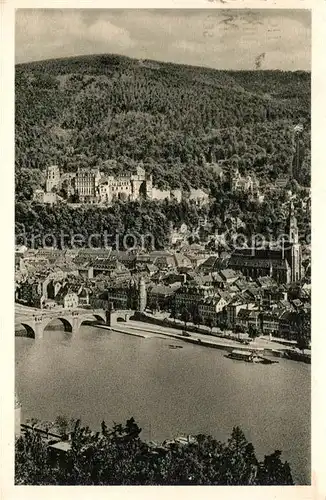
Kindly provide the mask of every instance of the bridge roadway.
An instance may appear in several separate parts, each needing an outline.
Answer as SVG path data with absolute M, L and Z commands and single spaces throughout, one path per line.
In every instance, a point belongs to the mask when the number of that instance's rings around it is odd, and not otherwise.
M 64 326 L 65 331 L 70 332 L 74 334 L 78 333 L 80 326 L 87 321 L 97 321 L 108 326 L 113 326 L 120 322 L 127 322 L 134 312 L 130 310 L 120 310 L 106 311 L 103 309 L 68 309 L 58 308 L 51 310 L 46 310 L 27 307 L 20 304 L 16 304 L 15 311 L 15 332 L 22 325 L 25 329 L 28 336 L 37 339 L 43 338 L 45 328 L 54 320 L 59 320 Z

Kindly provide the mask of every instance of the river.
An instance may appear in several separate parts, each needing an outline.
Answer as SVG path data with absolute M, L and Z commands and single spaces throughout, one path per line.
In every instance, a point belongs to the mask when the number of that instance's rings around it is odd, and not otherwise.
M 112 422 L 122 423 L 132 415 L 143 430 L 141 438 L 161 441 L 182 434 L 208 433 L 221 440 L 226 440 L 236 424 L 242 428 L 248 440 L 252 441 L 259 459 L 277 449 L 282 450 L 284 459 L 290 462 L 294 479 L 297 484 L 310 484 L 310 365 L 282 359 L 276 365 L 256 365 L 227 359 L 224 351 L 162 338 L 140 338 L 104 330 L 91 326 L 82 326 L 78 335 L 72 336 L 57 327 L 45 331 L 44 338 L 36 341 L 25 337 L 16 337 L 16 389 L 22 404 L 22 419 L 34 417 L 46 420 L 54 420 L 57 415 L 79 418 L 93 429 L 99 429 L 103 418 L 109 426 Z M 183 349 L 171 349 L 168 344 L 181 344 Z

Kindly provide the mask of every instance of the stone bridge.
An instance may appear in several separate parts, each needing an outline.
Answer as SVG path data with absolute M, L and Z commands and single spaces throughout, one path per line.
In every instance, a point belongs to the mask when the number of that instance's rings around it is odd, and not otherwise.
M 17 313 L 15 320 L 15 329 L 21 325 L 25 328 L 28 336 L 37 339 L 43 338 L 44 330 L 55 320 L 59 320 L 63 325 L 65 331 L 74 334 L 78 333 L 80 326 L 86 322 L 95 321 L 108 326 L 113 327 L 120 322 L 125 322 L 129 321 L 130 317 L 134 315 L 134 311 L 130 310 L 119 310 L 105 311 L 104 309 L 90 310 L 83 309 L 69 310 L 62 309 L 62 310 L 45 311 L 40 309 L 39 311 L 33 311 L 29 313 Z

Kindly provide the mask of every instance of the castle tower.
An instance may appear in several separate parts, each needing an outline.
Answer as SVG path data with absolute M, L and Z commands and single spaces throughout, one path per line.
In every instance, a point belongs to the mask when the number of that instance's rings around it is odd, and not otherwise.
M 16 391 L 15 393 L 15 436 L 16 438 L 20 437 L 21 433 L 21 404 L 17 396 Z
M 143 276 L 140 280 L 139 285 L 139 300 L 138 309 L 141 313 L 145 311 L 147 303 L 147 297 L 146 284 L 144 279 Z
M 53 188 L 58 188 L 60 184 L 60 170 L 58 166 L 56 165 L 52 165 L 48 167 L 47 167 L 46 188 L 46 192 L 52 192 Z
M 291 281 L 293 282 L 301 280 L 302 276 L 302 267 L 301 246 L 299 242 L 299 233 L 298 229 L 297 220 L 295 216 L 293 203 L 291 200 L 287 229 L 289 240 L 288 260 L 291 268 Z

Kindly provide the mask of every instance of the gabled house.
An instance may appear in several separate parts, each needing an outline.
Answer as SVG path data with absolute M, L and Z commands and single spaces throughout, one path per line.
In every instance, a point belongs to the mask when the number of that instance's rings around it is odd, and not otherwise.
M 208 297 L 204 299 L 198 303 L 198 312 L 202 319 L 204 324 L 210 324 L 215 326 L 218 322 L 218 318 L 224 310 L 228 302 L 222 297 L 217 295 L 212 297 Z
M 246 328 L 253 327 L 257 329 L 260 329 L 260 310 L 241 309 L 237 317 L 237 323 Z
M 220 275 L 224 281 L 225 282 L 229 284 L 233 283 L 239 279 L 241 275 L 241 273 L 235 271 L 235 270 L 228 268 L 220 271 L 219 272 Z

